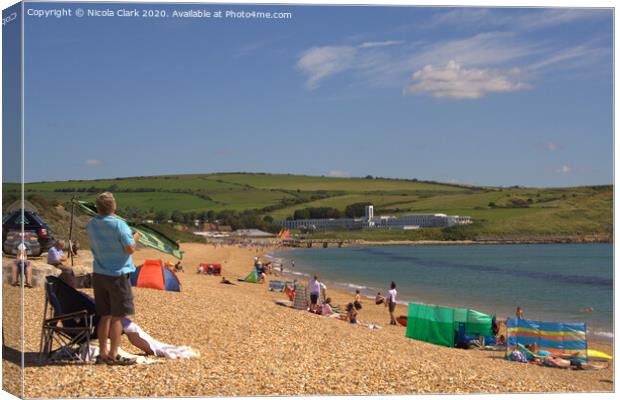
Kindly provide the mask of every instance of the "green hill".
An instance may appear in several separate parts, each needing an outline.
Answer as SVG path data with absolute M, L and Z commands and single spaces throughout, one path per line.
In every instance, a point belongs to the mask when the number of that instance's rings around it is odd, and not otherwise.
M 91 201 L 97 193 L 106 190 L 115 192 L 120 209 L 136 218 L 165 220 L 169 218 L 182 221 L 182 213 L 188 218 L 212 219 L 235 216 L 243 219 L 239 226 L 254 225 L 262 227 L 272 219 L 287 219 L 300 209 L 326 207 L 336 209 L 343 214 L 347 206 L 356 203 L 372 203 L 375 207 L 375 215 L 398 215 L 412 213 L 441 213 L 472 216 L 475 222 L 472 226 L 459 228 L 457 233 L 434 230 L 378 232 L 372 231 L 328 233 L 323 236 L 406 239 L 411 238 L 466 238 L 470 239 L 564 237 L 595 237 L 600 240 L 611 240 L 613 219 L 613 186 L 603 186 L 540 189 L 515 187 L 511 188 L 477 187 L 411 180 L 379 178 L 337 178 L 295 175 L 247 173 L 220 173 L 199 175 L 181 175 L 28 183 L 25 187 L 27 198 L 39 197 L 52 204 L 64 204 L 74 196 Z M 18 185 L 3 184 L 4 205 L 18 197 Z

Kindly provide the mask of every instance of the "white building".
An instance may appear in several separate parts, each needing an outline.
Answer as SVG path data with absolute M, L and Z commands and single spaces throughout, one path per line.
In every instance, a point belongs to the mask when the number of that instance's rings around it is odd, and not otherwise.
M 465 216 L 449 216 L 445 214 L 412 214 L 395 217 L 391 216 L 374 216 L 373 206 L 367 206 L 365 209 L 365 214 L 364 218 L 353 219 L 351 218 L 329 219 L 314 219 L 274 221 L 274 223 L 289 229 L 315 229 L 319 230 L 348 229 L 412 229 L 440 227 L 440 228 L 458 225 L 464 225 L 473 223 L 472 218 Z

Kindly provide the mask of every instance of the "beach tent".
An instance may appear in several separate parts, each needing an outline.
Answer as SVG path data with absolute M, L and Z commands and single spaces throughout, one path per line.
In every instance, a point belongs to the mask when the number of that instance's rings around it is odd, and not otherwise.
M 455 336 L 458 334 L 459 330 L 467 336 L 475 337 L 480 336 L 493 336 L 492 329 L 492 316 L 487 315 L 474 310 L 463 308 L 454 308 L 410 303 L 408 306 L 408 312 L 406 337 L 448 347 L 454 347 L 455 341 Z
M 286 285 L 293 284 L 293 281 L 275 280 L 271 279 L 269 282 L 269 290 L 272 291 L 283 292 L 285 289 Z
M 150 288 L 168 291 L 180 291 L 180 284 L 176 275 L 171 271 L 165 267 L 162 260 L 146 260 L 142 265 L 137 267 L 130 277 L 132 286 L 146 288 Z
M 258 275 L 256 271 L 252 271 L 252 272 L 242 279 L 238 279 L 238 281 L 246 282 L 257 283 L 258 281 Z
M 555 354 L 573 354 L 578 352 L 580 358 L 587 358 L 587 348 L 586 327 L 586 323 L 571 323 L 547 322 L 519 319 L 507 319 L 506 323 L 507 331 L 507 338 L 506 355 L 519 348 L 519 345 L 527 345 L 535 343 L 537 348 L 541 350 L 545 350 Z

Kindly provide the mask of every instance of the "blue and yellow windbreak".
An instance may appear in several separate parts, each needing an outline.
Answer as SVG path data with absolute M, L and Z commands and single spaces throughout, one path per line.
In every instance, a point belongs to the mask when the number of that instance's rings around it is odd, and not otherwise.
M 507 331 L 507 354 L 515 350 L 518 344 L 527 345 L 536 343 L 538 349 L 545 350 L 555 354 L 570 354 L 579 353 L 579 357 L 586 357 L 587 348 L 586 327 L 586 323 L 572 323 L 544 322 L 521 319 L 509 319 L 506 321 Z

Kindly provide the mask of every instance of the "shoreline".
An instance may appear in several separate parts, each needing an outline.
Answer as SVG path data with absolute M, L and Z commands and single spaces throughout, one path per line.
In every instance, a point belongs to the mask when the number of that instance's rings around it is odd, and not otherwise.
M 328 285 L 328 294 L 335 291 L 343 294 L 347 294 L 352 297 L 358 288 L 362 296 L 370 300 L 374 300 L 375 293 L 374 288 L 370 288 L 365 285 L 361 285 L 354 281 L 347 282 L 343 282 L 328 280 L 320 280 Z M 589 333 L 589 341 L 606 345 L 613 345 L 614 341 L 613 325 L 610 330 L 604 330 L 601 327 L 597 334 L 593 333 Z M 261 254 L 261 257 L 272 261 L 282 257 L 274 254 L 275 253 L 299 250 L 305 250 L 305 248 L 295 248 L 280 246 L 272 250 Z M 298 269 L 295 272 L 285 268 L 283 275 L 291 279 L 303 280 L 307 283 L 311 277 L 311 273 L 302 271 Z M 407 315 L 407 305 L 411 302 L 428 305 L 442 305 L 422 300 L 415 301 L 401 300 L 397 302 L 397 311 L 401 306 L 405 308 L 401 315 Z M 374 242 L 345 247 L 366 247 L 375 246 Z M 457 243 L 450 243 L 454 245 L 473 245 L 478 244 L 465 241 Z M 436 243 L 418 243 L 418 245 L 425 245 L 442 244 Z M 464 307 L 466 306 L 452 304 L 451 307 Z M 396 243 L 398 244 L 383 244 L 397 246 L 406 244 Z M 498 321 L 505 321 L 505 318 L 498 317 Z M 379 289 L 381 293 L 385 294 L 384 290 Z
M 537 244 L 614 244 L 613 240 L 573 240 L 569 239 L 563 240 L 556 240 L 544 239 L 538 240 L 534 239 L 528 240 L 513 239 L 465 240 L 380 240 L 376 241 L 363 239 L 345 239 L 341 240 L 331 239 L 302 239 L 304 243 L 310 242 L 313 244 L 332 243 L 341 242 L 343 247 L 368 246 L 382 246 L 405 245 L 415 246 L 428 245 L 446 246 L 457 245 L 514 245 Z M 306 246 L 282 246 L 285 248 L 306 248 Z

